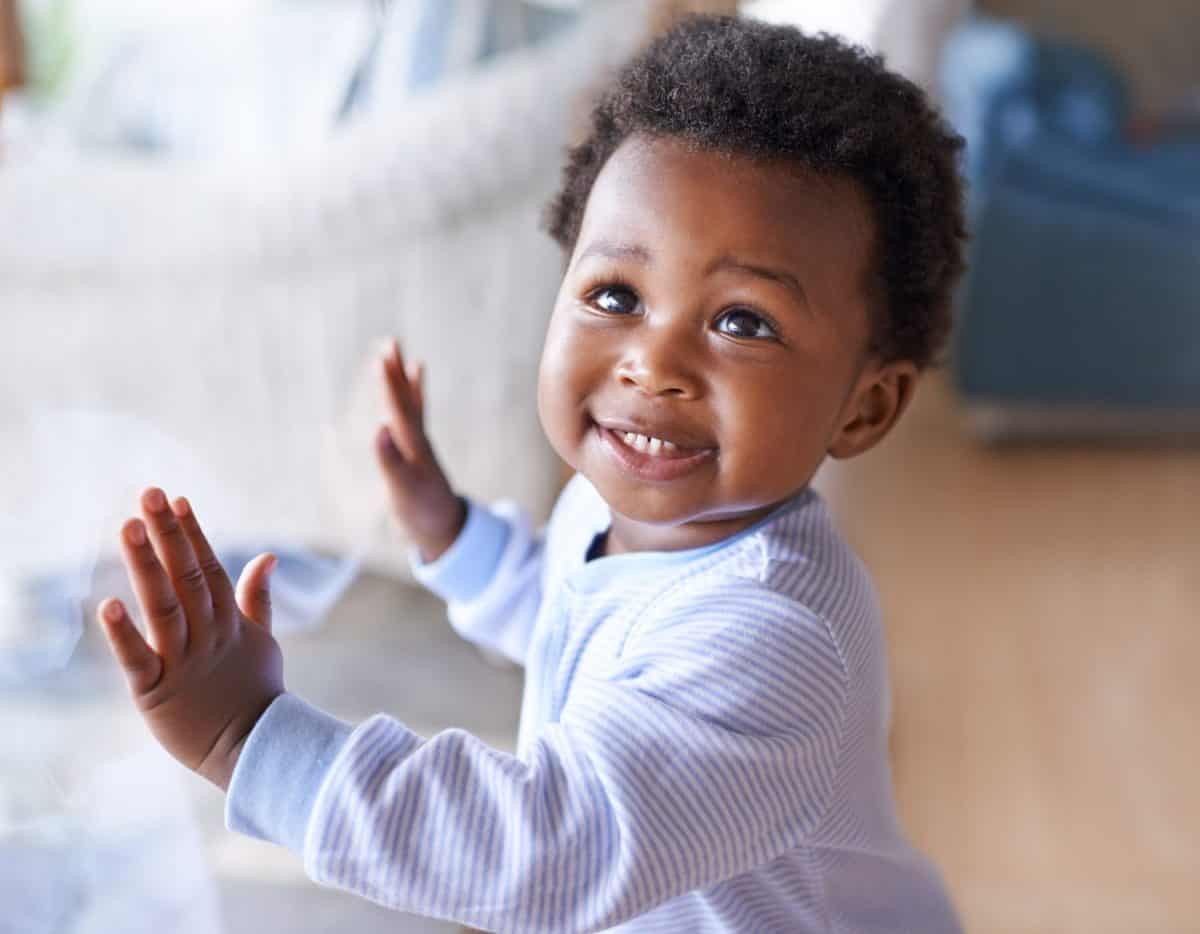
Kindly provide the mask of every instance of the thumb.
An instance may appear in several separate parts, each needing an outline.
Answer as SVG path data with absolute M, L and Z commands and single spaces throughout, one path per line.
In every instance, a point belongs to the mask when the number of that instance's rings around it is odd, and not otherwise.
M 269 552 L 258 556 L 247 564 L 240 575 L 236 590 L 236 598 L 239 608 L 244 616 L 269 631 L 271 630 L 271 600 L 269 588 L 269 577 L 277 565 L 277 558 Z
M 375 441 L 375 450 L 377 461 L 390 497 L 403 503 L 409 494 L 409 490 L 414 481 L 417 469 L 415 465 L 408 461 L 392 439 L 387 426 L 380 426 L 377 430 Z
M 377 427 L 374 441 L 377 456 L 386 473 L 396 472 L 400 474 L 406 473 L 407 468 L 411 468 L 411 458 L 407 457 L 403 451 L 394 439 L 393 429 L 384 422 Z

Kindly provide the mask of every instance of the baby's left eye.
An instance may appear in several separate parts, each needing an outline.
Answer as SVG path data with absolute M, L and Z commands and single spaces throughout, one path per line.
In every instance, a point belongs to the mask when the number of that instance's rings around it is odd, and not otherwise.
M 750 322 L 749 326 L 742 324 L 738 326 L 732 331 L 725 332 L 737 337 L 778 337 L 771 323 L 762 316 L 745 308 L 734 308 L 723 314 L 720 320 L 739 319 L 743 322 Z M 756 325 L 766 328 L 767 334 L 760 334 L 756 332 Z

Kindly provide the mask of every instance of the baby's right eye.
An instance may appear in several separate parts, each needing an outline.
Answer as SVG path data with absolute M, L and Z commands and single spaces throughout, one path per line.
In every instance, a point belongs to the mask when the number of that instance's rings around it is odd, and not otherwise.
M 615 314 L 624 314 L 637 308 L 638 300 L 637 295 L 628 288 L 621 286 L 605 286 L 593 291 L 589 297 L 589 301 L 602 311 Z

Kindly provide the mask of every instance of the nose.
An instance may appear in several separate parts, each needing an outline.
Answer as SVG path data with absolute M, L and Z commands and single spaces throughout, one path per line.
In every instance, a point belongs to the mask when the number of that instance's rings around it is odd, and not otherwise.
M 632 336 L 616 370 L 616 377 L 622 385 L 639 390 L 650 396 L 662 395 L 685 399 L 695 399 L 700 393 L 700 382 L 693 352 L 689 346 L 687 338 L 676 329 L 660 326 L 656 328 L 648 325 L 638 329 L 638 333 Z

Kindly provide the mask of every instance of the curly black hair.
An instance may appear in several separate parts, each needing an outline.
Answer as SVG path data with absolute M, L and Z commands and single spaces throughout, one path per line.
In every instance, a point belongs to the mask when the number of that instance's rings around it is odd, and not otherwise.
M 963 250 L 967 237 L 958 160 L 965 141 L 942 121 L 919 86 L 886 68 L 881 57 L 828 34 L 809 35 L 794 27 L 729 16 L 691 15 L 655 40 L 623 67 L 592 108 L 588 137 L 568 151 L 560 190 L 545 209 L 542 226 L 569 255 L 573 252 L 589 193 L 603 165 L 625 139 L 634 134 L 678 137 L 715 152 L 773 160 L 791 160 L 817 172 L 848 176 L 862 186 L 872 207 L 877 236 L 871 268 L 872 350 L 885 361 L 908 360 L 923 368 L 933 365 L 952 327 L 953 292 L 965 266 Z

